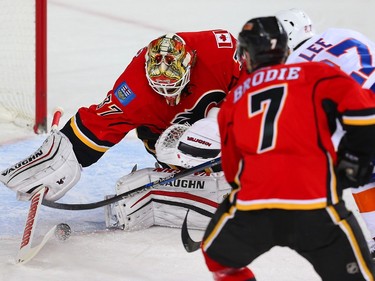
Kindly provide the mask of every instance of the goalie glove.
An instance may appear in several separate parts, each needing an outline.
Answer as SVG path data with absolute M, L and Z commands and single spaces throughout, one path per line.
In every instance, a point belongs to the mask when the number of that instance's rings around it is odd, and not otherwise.
M 166 164 L 171 166 L 173 165 L 177 166 L 181 166 L 182 164 L 178 156 L 178 151 L 177 147 L 180 139 L 183 134 L 189 129 L 189 125 L 174 124 L 166 129 L 160 136 L 155 145 L 156 156 L 158 161 Z
M 47 185 L 48 191 L 44 199 L 55 201 L 61 198 L 70 189 L 77 183 L 80 178 L 81 171 L 81 167 L 77 160 L 73 150 L 72 145 L 68 138 L 60 132 L 53 132 L 44 142 L 40 148 L 33 154 L 14 165 L 1 172 L 0 177 L 0 181 L 4 183 L 7 187 L 17 192 L 17 200 L 29 200 L 33 194 L 43 187 Z
M 217 120 L 217 114 L 220 109 L 215 107 L 210 110 L 207 117 L 195 122 L 192 126 L 188 126 L 179 124 L 174 124 L 162 133 L 156 144 L 156 156 L 159 161 L 167 164 L 185 168 L 190 168 L 211 160 L 220 156 L 221 148 L 219 130 Z

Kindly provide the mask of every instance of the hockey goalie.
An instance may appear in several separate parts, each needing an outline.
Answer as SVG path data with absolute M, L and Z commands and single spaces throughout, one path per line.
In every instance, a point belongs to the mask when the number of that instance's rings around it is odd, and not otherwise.
M 153 225 L 173 227 L 180 227 L 188 209 L 193 211 L 189 213 L 188 227 L 192 229 L 204 229 L 218 205 L 230 191 L 230 186 L 225 180 L 223 172 L 209 169 L 173 181 L 165 185 L 161 185 L 133 195 L 114 204 L 106 206 L 106 225 L 110 228 L 116 227 L 129 231 L 147 228 Z M 167 177 L 184 169 L 193 167 L 220 156 L 220 141 L 216 118 L 218 108 L 212 108 L 206 118 L 199 120 L 192 125 L 175 124 L 166 129 L 159 138 L 155 147 L 157 161 L 164 166 L 158 164 L 155 168 L 135 169 L 129 174 L 124 176 L 117 181 L 115 188 L 116 194 L 120 194 L 160 179 Z M 63 133 L 58 131 L 51 134 L 36 152 L 23 160 L 2 172 L 0 176 L 0 180 L 10 188 L 16 191 L 18 200 L 29 200 L 33 193 L 41 186 L 47 186 L 49 190 L 45 198 L 51 201 L 56 201 L 65 195 L 80 179 L 81 167 L 70 142 Z
M 222 172 L 214 169 L 208 169 L 154 188 L 139 193 L 108 206 L 106 210 L 106 224 L 108 228 L 117 227 L 129 231 L 147 228 L 153 225 L 172 227 L 181 227 L 187 211 L 191 210 L 187 221 L 189 229 L 204 229 L 217 207 L 230 192 L 230 186 L 226 181 Z M 116 193 L 121 194 L 154 181 L 167 177 L 181 169 L 193 167 L 220 156 L 220 140 L 216 120 L 217 108 L 212 108 L 207 117 L 198 121 L 191 126 L 176 124 L 165 130 L 156 143 L 156 154 L 158 161 L 178 168 L 164 168 L 158 165 L 154 168 L 148 168 L 134 171 L 118 180 L 116 186 Z
M 207 119 L 212 109 L 220 107 L 230 89 L 234 86 L 241 74 L 241 63 L 236 56 L 237 42 L 234 36 L 226 30 L 216 29 L 203 31 L 168 33 L 154 39 L 138 51 L 114 82 L 102 101 L 98 103 L 80 107 L 58 132 L 54 132 L 35 153 L 0 173 L 0 182 L 17 193 L 20 200 L 27 200 L 43 188 L 48 186 L 48 191 L 44 198 L 50 201 L 60 200 L 79 180 L 82 168 L 89 167 L 95 163 L 109 150 L 125 138 L 130 131 L 135 130 L 138 138 L 142 141 L 147 152 L 154 156 L 164 168 L 168 167 L 174 170 L 187 168 L 220 156 L 219 138 L 215 117 L 206 124 L 201 124 L 200 120 Z M 176 181 L 172 184 L 158 187 L 124 200 L 109 209 L 111 220 L 114 216 L 119 222 L 113 222 L 127 230 L 157 224 L 180 227 L 179 214 L 190 208 L 197 210 L 188 215 L 199 212 L 209 215 L 229 189 L 221 174 L 201 173 Z M 161 169 L 146 169 L 135 171 L 119 180 L 116 187 L 116 193 L 120 193 L 155 179 L 161 178 L 172 171 Z M 197 223 L 198 228 L 205 222 Z M 180 138 L 175 138 L 174 134 L 178 134 Z M 198 213 L 200 218 L 205 216 Z

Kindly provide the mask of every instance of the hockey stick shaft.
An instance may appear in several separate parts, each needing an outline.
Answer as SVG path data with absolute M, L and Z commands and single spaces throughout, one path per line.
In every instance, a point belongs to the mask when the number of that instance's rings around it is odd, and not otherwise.
M 51 132 L 53 132 L 57 130 L 59 122 L 60 122 L 60 119 L 63 114 L 63 109 L 59 107 L 54 110 L 54 112 L 52 122 L 51 128 Z
M 33 239 L 34 231 L 40 206 L 40 203 L 37 208 L 39 209 L 35 211 L 34 219 L 32 213 L 29 213 L 28 219 L 26 225 L 25 230 L 22 241 L 21 246 L 16 259 L 16 263 L 24 264 L 31 260 L 35 256 L 37 255 L 47 242 L 53 235 L 55 232 L 57 225 L 54 225 L 44 236 L 42 240 L 39 244 L 34 247 L 31 247 L 31 242 Z M 44 188 L 40 191 L 46 193 L 47 188 Z M 29 221 L 31 224 L 31 230 L 28 230 L 29 224 L 28 226 Z M 33 220 L 33 222 L 30 222 L 29 218 Z M 41 202 L 42 198 L 40 197 L 39 201 Z M 25 246 L 24 243 L 28 243 Z
M 25 225 L 23 234 L 19 250 L 17 254 L 16 263 L 25 263 L 33 258 L 40 250 L 48 240 L 51 236 L 56 226 L 47 233 L 44 238 L 42 242 L 37 246 L 32 249 L 31 244 L 34 234 L 40 207 L 45 195 L 48 191 L 48 187 L 43 187 L 36 193 L 32 196 L 30 200 L 31 202 L 27 218 Z M 59 122 L 61 115 L 62 117 L 63 112 L 61 108 L 57 108 L 54 112 L 52 121 L 51 132 L 57 129 Z
M 16 263 L 26 262 L 29 260 L 31 249 L 31 242 L 33 238 L 35 232 L 35 228 L 42 200 L 44 196 L 48 189 L 47 187 L 43 187 L 43 188 L 33 195 L 31 199 L 31 202 L 27 218 L 25 225 L 23 234 L 19 250 L 17 256 Z
M 181 171 L 177 173 L 171 174 L 170 176 L 157 180 L 134 189 L 129 191 L 104 200 L 91 203 L 81 204 L 71 204 L 61 203 L 45 200 L 43 200 L 42 204 L 49 207 L 57 209 L 72 210 L 86 210 L 93 209 L 105 206 L 135 195 L 136 194 L 156 187 L 160 185 L 164 185 L 176 180 L 195 173 L 214 166 L 221 164 L 221 158 L 219 157 L 206 162 L 192 168 Z

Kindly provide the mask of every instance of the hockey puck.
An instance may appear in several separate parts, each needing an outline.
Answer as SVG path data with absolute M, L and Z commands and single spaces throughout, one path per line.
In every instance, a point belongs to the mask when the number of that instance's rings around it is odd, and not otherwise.
M 68 239 L 70 237 L 71 233 L 71 229 L 69 225 L 65 223 L 61 223 L 56 226 L 55 233 L 54 233 L 56 238 L 62 241 L 64 241 Z

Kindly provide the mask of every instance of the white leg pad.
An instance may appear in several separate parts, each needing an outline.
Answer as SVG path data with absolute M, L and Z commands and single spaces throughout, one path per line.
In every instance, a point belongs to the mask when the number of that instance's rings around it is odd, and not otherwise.
M 128 231 L 143 229 L 155 225 L 170 227 L 181 227 L 185 216 L 188 209 L 193 210 L 189 213 L 188 222 L 189 229 L 204 229 L 208 223 L 211 215 L 215 212 L 217 207 L 229 193 L 231 190 L 222 173 L 214 173 L 208 174 L 203 172 L 172 181 L 168 184 L 149 189 L 122 200 L 113 205 L 111 213 L 117 217 L 118 221 L 118 225 Z M 147 168 L 132 173 L 121 178 L 117 184 L 117 194 L 131 190 L 153 181 L 169 176 L 174 170 L 170 169 L 156 168 Z

